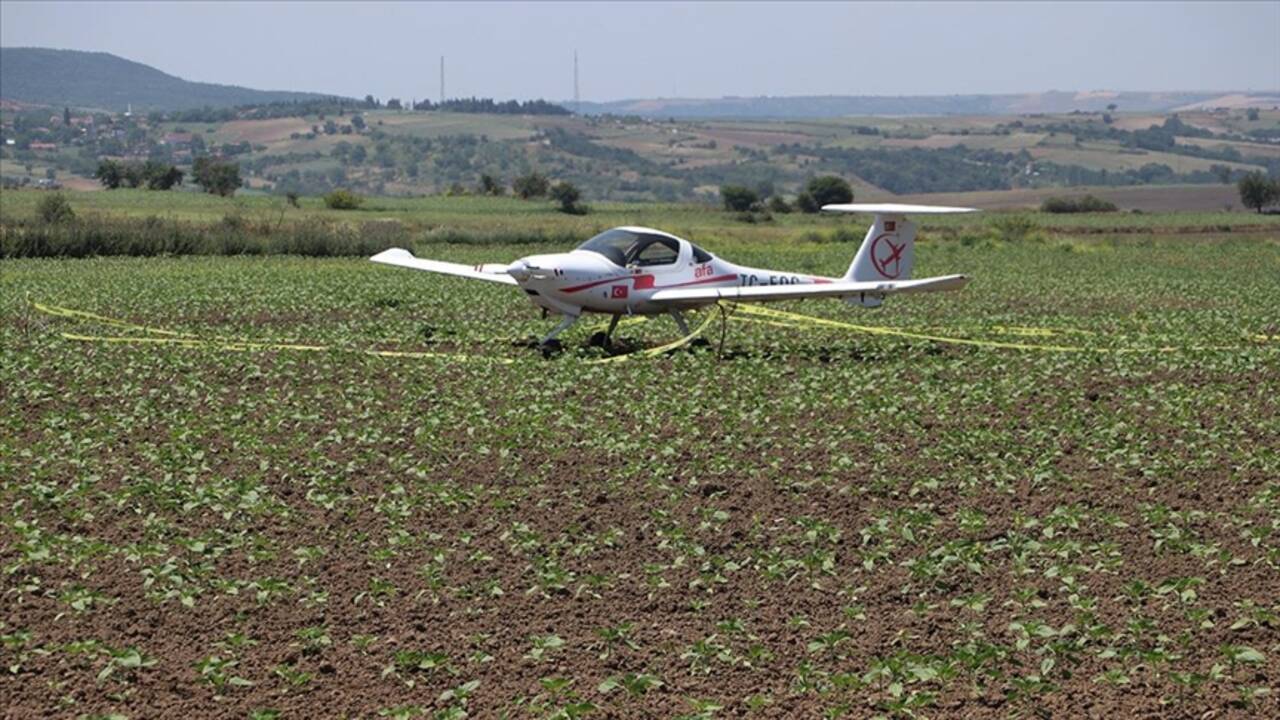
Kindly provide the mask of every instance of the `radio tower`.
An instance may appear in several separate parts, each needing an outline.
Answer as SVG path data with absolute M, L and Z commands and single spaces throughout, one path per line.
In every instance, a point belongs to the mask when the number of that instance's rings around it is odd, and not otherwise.
M 579 78 L 578 59 L 578 55 L 575 48 L 574 53 L 573 79 L 574 83 L 574 110 L 575 114 L 580 114 Z
M 439 85 L 440 97 L 439 101 L 442 106 L 445 99 L 445 59 L 443 55 L 440 58 L 440 87 Z

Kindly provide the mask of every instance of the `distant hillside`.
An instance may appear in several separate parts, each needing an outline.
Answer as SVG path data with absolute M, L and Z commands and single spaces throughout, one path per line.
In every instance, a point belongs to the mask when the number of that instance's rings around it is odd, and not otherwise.
M 1182 107 L 1269 107 L 1280 103 L 1280 91 L 1250 95 L 1221 92 L 1051 92 L 997 95 L 731 97 L 714 99 L 638 99 L 600 103 L 582 102 L 580 112 L 587 114 L 607 114 L 662 118 L 794 119 L 855 116 L 1012 115 L 1034 113 L 1063 113 L 1077 110 L 1101 112 L 1114 103 L 1121 112 L 1163 112 Z
M 325 96 L 317 93 L 254 90 L 243 87 L 186 81 L 148 66 L 107 53 L 37 48 L 0 48 L 0 98 L 27 103 L 122 111 L 131 103 L 134 110 L 175 110 L 204 107 L 218 107 L 320 98 Z

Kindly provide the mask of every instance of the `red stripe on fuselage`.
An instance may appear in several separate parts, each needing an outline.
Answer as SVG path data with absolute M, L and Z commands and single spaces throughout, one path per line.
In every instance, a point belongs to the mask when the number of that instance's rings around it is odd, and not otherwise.
M 663 286 L 653 286 L 654 275 L 637 275 L 619 276 L 574 286 L 558 289 L 564 293 L 571 293 L 609 283 L 623 282 L 633 280 L 635 289 L 665 289 L 732 280 L 737 278 L 737 274 L 727 274 L 709 278 Z

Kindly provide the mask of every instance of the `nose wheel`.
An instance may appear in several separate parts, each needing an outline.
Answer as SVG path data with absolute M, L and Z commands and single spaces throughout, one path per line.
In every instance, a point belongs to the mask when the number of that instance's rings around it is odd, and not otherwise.
M 551 357 L 563 351 L 562 343 L 556 337 L 570 327 L 578 320 L 579 316 L 566 314 L 562 316 L 561 321 L 552 331 L 539 342 L 538 347 L 544 357 Z

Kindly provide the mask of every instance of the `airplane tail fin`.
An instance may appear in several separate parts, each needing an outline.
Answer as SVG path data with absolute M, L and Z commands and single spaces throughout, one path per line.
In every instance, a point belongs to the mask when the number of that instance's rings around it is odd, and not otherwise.
M 874 220 L 842 281 L 864 282 L 901 281 L 911 279 L 914 260 L 914 248 L 917 225 L 906 218 L 906 214 L 939 214 L 973 212 L 971 208 L 892 204 L 837 204 L 823 206 L 822 211 L 835 212 L 869 213 L 874 215 Z M 878 307 L 883 301 L 875 297 L 850 298 L 849 302 L 861 304 L 865 307 Z

